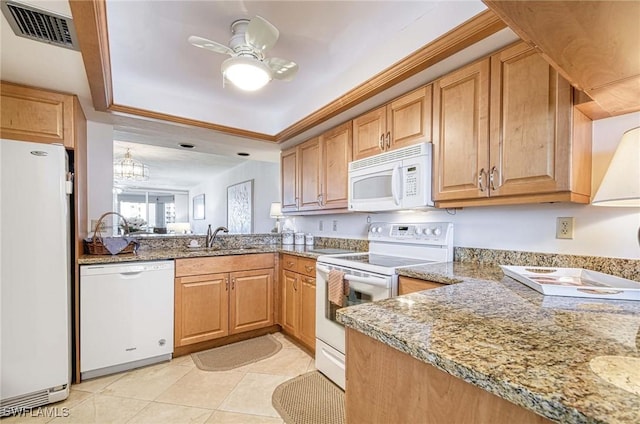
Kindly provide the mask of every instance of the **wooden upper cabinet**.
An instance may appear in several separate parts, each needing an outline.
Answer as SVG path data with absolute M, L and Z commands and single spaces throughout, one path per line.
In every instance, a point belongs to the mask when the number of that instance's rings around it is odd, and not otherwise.
M 432 142 L 432 97 L 433 85 L 430 84 L 407 94 L 391 102 L 387 107 L 387 130 L 390 135 L 387 141 L 386 150 L 390 150 L 414 144 L 421 141 Z
M 301 144 L 298 148 L 298 154 L 300 167 L 299 174 L 299 201 L 298 210 L 311 210 L 318 209 L 321 204 L 321 155 L 320 138 L 316 137 Z
M 607 115 L 591 117 L 596 118 L 622 114 L 640 110 L 640 50 L 638 46 L 640 38 L 640 1 L 553 1 L 535 2 L 511 1 L 483 0 L 485 4 L 492 10 L 523 40 L 535 46 L 545 59 L 573 85 L 588 94 Z
M 427 85 L 402 96 L 386 105 L 353 119 L 353 160 L 357 160 L 383 152 L 417 143 L 421 141 L 431 141 L 432 133 L 432 85 Z
M 534 49 L 525 44 L 519 44 L 491 56 L 491 94 L 489 190 L 492 196 L 512 195 L 555 192 L 569 189 L 569 173 L 571 126 L 571 87 Z
M 45 143 L 59 143 L 72 150 L 76 143 L 76 120 L 84 118 L 77 96 L 19 85 L 2 81 L 0 85 L 1 101 L 1 117 L 0 138 Z
M 518 43 L 500 51 L 485 60 L 478 62 L 437 80 L 434 98 L 436 121 L 434 143 L 434 197 L 439 207 L 457 207 L 479 205 L 565 201 L 589 203 L 591 162 L 591 121 L 572 106 L 573 91 L 568 83 L 532 48 L 524 43 Z M 491 91 L 488 98 L 485 93 L 490 85 Z
M 326 209 L 347 208 L 348 204 L 348 164 L 352 159 L 352 123 L 348 122 L 324 133 L 321 138 L 322 154 L 322 162 L 321 206 Z
M 282 152 L 281 158 L 282 208 L 283 212 L 303 211 L 316 211 L 326 209 L 346 209 L 348 202 L 348 164 L 351 160 L 352 154 L 352 122 L 349 121 L 301 144 L 296 147 Z
M 282 209 L 283 212 L 296 211 L 298 206 L 298 173 L 297 150 L 296 148 L 292 148 L 281 152 L 281 169 Z
M 436 201 L 452 199 L 465 199 L 488 196 L 488 190 L 480 178 L 488 172 L 489 152 L 488 131 L 489 109 L 489 58 L 455 71 L 434 82 L 434 130 L 433 145 L 434 149 L 433 184 L 433 196 Z
M 353 159 L 357 160 L 380 153 L 384 151 L 385 135 L 387 131 L 386 120 L 386 106 L 373 110 L 353 119 Z

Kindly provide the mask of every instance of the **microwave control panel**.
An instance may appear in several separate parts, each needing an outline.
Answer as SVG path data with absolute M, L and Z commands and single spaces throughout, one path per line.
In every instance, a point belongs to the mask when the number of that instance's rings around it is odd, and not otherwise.
M 404 197 L 414 197 L 418 195 L 419 175 L 418 168 L 416 165 L 407 167 L 405 172 L 404 191 Z

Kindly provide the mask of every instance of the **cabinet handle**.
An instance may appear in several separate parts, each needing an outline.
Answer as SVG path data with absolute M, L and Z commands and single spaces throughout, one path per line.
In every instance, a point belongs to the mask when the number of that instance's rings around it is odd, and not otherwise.
M 384 134 L 383 132 L 380 136 L 379 142 L 379 146 L 380 150 L 384 150 Z
M 386 148 L 388 149 L 390 148 L 391 140 L 390 136 L 390 132 L 387 132 L 386 135 Z
M 309 284 L 312 284 L 313 283 L 313 279 L 309 278 L 305 278 L 304 281 Z
M 483 192 L 485 191 L 485 187 L 483 184 L 483 175 L 487 173 L 486 172 L 484 168 L 481 168 L 478 175 L 478 185 L 481 192 Z
M 317 197 L 317 202 L 320 207 L 322 207 L 325 205 L 324 200 L 323 186 L 321 183 L 319 193 Z
M 236 279 L 235 277 L 233 278 L 232 279 L 232 287 L 231 287 L 233 291 L 235 289 L 235 285 Z
M 489 181 L 490 189 L 494 191 L 496 190 L 494 176 L 494 174 L 497 170 L 496 166 L 493 166 L 490 171 L 489 174 Z
M 295 262 L 289 261 L 287 261 L 287 265 L 285 266 L 289 267 L 293 267 L 294 263 Z
M 229 289 L 229 282 L 228 278 L 225 278 L 225 290 L 228 291 Z
M 305 268 L 307 272 L 311 272 L 314 268 L 314 267 L 306 265 L 305 264 Z
M 293 282 L 294 291 L 297 291 L 297 278 L 295 278 Z

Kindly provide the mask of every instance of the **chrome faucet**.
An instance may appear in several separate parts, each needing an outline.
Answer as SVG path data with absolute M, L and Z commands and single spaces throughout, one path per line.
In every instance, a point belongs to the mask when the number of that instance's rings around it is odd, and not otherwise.
M 228 233 L 229 230 L 225 227 L 221 226 L 217 228 L 212 233 L 211 225 L 208 226 L 208 227 L 206 239 L 206 247 L 209 248 L 213 247 L 214 242 L 217 235 L 219 231 L 223 231 L 224 233 Z

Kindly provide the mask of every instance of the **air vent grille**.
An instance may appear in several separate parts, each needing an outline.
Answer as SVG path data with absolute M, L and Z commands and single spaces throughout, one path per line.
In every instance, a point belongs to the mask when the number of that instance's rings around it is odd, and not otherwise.
M 33 7 L 12 1 L 7 1 L 3 0 L 1 5 L 4 14 L 15 34 L 19 36 L 79 51 L 75 29 L 72 19 L 68 17 L 47 11 L 37 9 Z
M 353 171 L 371 166 L 378 165 L 392 161 L 396 161 L 425 154 L 430 154 L 431 150 L 430 143 L 420 143 L 411 146 L 383 153 L 369 157 L 354 161 L 349 163 L 349 170 Z

